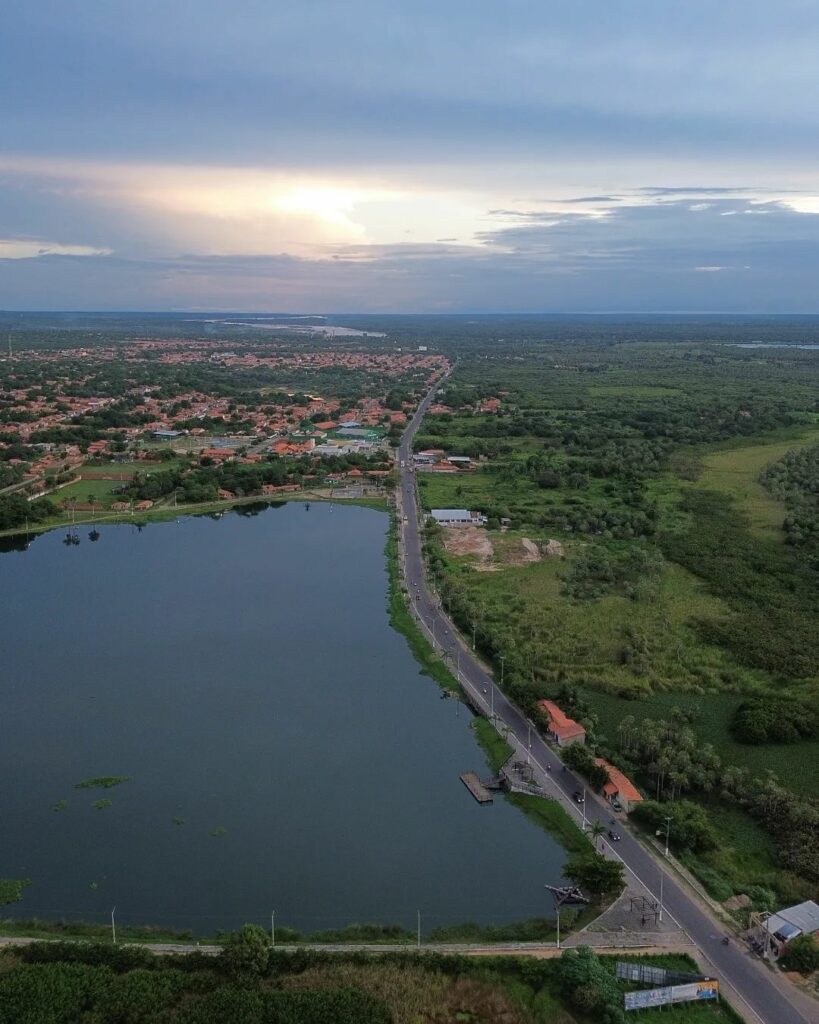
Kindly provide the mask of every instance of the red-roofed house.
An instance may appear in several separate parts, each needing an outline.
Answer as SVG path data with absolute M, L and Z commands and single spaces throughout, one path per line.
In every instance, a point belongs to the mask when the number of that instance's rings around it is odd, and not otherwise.
M 642 801 L 643 797 L 631 781 L 618 769 L 599 756 L 595 760 L 595 764 L 605 769 L 609 777 L 609 781 L 603 785 L 602 793 L 610 803 L 618 802 L 626 812 L 630 811 L 635 804 Z
M 538 702 L 538 708 L 547 720 L 546 732 L 549 737 L 559 746 L 566 746 L 576 742 L 585 743 L 586 734 L 585 729 L 581 724 L 566 716 L 558 706 L 552 701 L 543 699 Z

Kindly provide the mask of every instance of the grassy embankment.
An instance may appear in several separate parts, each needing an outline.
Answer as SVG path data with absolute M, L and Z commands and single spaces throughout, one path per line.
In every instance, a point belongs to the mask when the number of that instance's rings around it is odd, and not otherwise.
M 196 1024 L 227 1019 L 256 1024 L 276 1018 L 299 1024 L 320 1019 L 354 1024 L 416 1024 L 435 1021 L 501 1021 L 505 1024 L 590 1024 L 599 1019 L 599 1005 L 590 1015 L 577 1007 L 604 1000 L 607 1007 L 619 1006 L 623 993 L 636 986 L 614 981 L 614 957 L 589 957 L 588 989 L 579 995 L 561 959 L 536 960 L 520 957 L 467 957 L 427 953 L 409 958 L 405 955 L 307 952 L 296 954 L 254 948 L 255 956 L 241 972 L 232 958 L 152 956 L 137 949 L 41 945 L 27 949 L 0 952 L 0 1014 L 7 1019 L 69 1024 L 79 1018 L 180 1021 Z M 671 1013 L 681 1024 L 735 1024 L 742 1019 L 723 1002 L 677 1006 Z M 623 955 L 619 958 L 679 970 L 697 970 L 690 957 Z M 663 1022 L 668 1010 L 652 1009 L 640 1012 L 643 1021 Z

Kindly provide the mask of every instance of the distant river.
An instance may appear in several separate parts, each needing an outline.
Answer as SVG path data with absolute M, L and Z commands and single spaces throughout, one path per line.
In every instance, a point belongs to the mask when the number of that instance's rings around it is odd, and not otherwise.
M 182 519 L 178 523 L 101 527 L 96 543 L 81 528 L 79 545 L 66 546 L 60 531 L 37 538 L 27 550 L 0 555 L 0 667 L 3 691 L 0 754 L 0 877 L 32 879 L 23 901 L 0 914 L 108 920 L 112 906 L 122 923 L 156 923 L 206 934 L 247 921 L 286 924 L 310 931 L 358 922 L 396 923 L 412 929 L 419 908 L 424 929 L 464 921 L 501 922 L 548 914 L 543 884 L 560 880 L 564 851 L 501 798 L 487 808 L 477 805 L 457 777 L 468 768 L 488 774 L 466 710 L 420 674 L 403 638 L 387 622 L 384 548 L 388 519 L 382 512 L 352 507 L 292 504 L 251 515 Z M 89 777 L 122 775 L 132 780 L 107 791 L 73 788 Z M 111 799 L 111 807 L 93 808 L 98 799 Z

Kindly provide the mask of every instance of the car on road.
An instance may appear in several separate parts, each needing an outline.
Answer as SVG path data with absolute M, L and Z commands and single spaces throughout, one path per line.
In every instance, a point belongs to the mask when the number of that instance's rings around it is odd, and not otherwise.
M 613 842 L 620 841 L 621 837 L 620 835 L 612 830 L 608 830 L 608 838 Z
M 573 795 L 573 799 L 579 804 L 583 804 L 585 802 L 585 798 L 584 794 L 580 791 L 575 791 Z

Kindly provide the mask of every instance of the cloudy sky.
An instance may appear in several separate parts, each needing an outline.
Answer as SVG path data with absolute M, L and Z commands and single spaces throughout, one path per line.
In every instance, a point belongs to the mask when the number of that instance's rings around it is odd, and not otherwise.
M 0 308 L 343 311 L 819 311 L 819 5 L 813 0 L 576 0 L 286 0 L 4 0 L 0 42 Z

